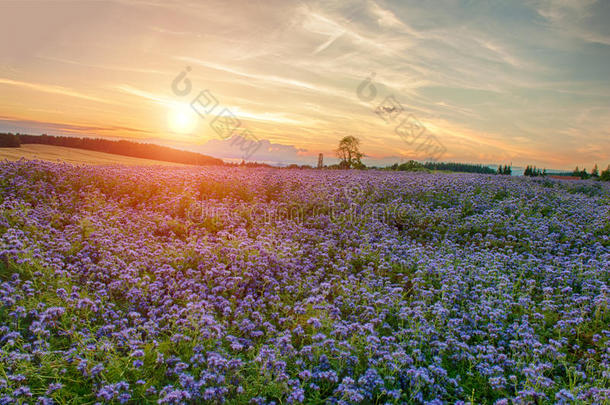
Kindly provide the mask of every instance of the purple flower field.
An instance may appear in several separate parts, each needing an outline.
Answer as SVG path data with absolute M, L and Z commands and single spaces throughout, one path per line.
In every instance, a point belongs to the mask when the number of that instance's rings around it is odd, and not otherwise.
M 57 404 L 131 403 L 188 404 L 202 403 L 425 404 L 458 403 L 517 404 L 602 404 L 610 401 L 610 188 L 599 182 L 515 178 L 508 176 L 361 171 L 77 166 L 23 161 L 0 163 L 0 403 Z

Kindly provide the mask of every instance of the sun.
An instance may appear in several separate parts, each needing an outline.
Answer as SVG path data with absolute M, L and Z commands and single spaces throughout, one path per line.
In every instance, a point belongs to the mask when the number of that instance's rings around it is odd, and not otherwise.
M 169 109 L 167 116 L 169 129 L 174 133 L 187 134 L 191 133 L 194 131 L 197 124 L 197 113 L 187 104 L 177 104 Z

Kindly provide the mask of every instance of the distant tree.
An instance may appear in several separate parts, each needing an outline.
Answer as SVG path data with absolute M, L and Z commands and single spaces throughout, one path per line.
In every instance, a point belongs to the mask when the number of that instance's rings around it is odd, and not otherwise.
M 11 133 L 0 133 L 0 147 L 20 147 L 20 140 L 18 136 Z
M 366 165 L 360 161 L 357 161 L 353 166 L 354 169 L 358 169 L 361 170 L 366 169 Z
M 591 172 L 591 177 L 599 178 L 599 172 L 597 164 L 595 164 Z
M 525 170 L 524 172 L 524 176 L 536 177 L 541 176 L 546 176 L 546 169 L 542 170 L 538 169 L 535 165 L 533 166 L 528 165 Z
M 429 162 L 421 163 L 412 160 L 401 164 L 395 163 L 392 165 L 385 168 L 385 170 L 403 170 L 414 171 L 414 169 L 421 170 L 427 169 L 428 170 L 437 170 L 455 172 L 473 173 L 492 174 L 501 174 L 501 165 L 499 166 L 497 171 L 488 166 L 486 166 L 479 164 L 473 164 L 449 162 Z
M 502 174 L 505 175 L 510 175 L 512 174 L 512 170 L 510 166 L 506 165 L 504 165 L 502 170 Z
M 580 171 L 578 166 L 577 165 L 572 173 L 573 176 L 576 177 L 580 177 L 581 171 Z
M 337 155 L 340 160 L 339 167 L 344 169 L 355 168 L 362 168 L 361 158 L 365 155 L 359 151 L 360 141 L 353 136 L 347 136 L 342 138 L 336 151 Z
M 588 172 L 587 174 L 586 168 L 583 168 L 581 172 L 580 170 L 579 177 L 582 179 L 588 179 L 589 177 Z
M 606 169 L 602 171 L 600 175 L 599 180 L 604 181 L 610 181 L 610 165 L 608 165 L 608 167 Z
M 431 170 L 439 170 L 455 172 L 478 173 L 488 174 L 492 174 L 496 173 L 494 170 L 487 166 L 484 166 L 480 164 L 468 164 L 464 163 L 444 162 L 426 162 L 421 165 L 425 168 Z
M 399 165 L 398 164 L 397 170 L 402 171 L 426 171 L 426 168 L 420 163 L 413 160 L 409 160 L 409 161 L 403 163 Z
M 532 166 L 528 165 L 525 170 L 524 172 L 524 176 L 536 177 L 546 175 L 546 170 L 545 168 L 544 172 L 539 169 L 536 168 L 536 166 Z

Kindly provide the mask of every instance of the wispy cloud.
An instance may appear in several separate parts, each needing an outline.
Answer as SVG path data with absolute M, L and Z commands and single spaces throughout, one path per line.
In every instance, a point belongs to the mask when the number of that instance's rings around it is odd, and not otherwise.
M 14 80 L 6 78 L 0 78 L 0 84 L 19 87 L 36 91 L 77 98 L 85 100 L 105 103 L 114 104 L 112 101 L 104 99 L 83 93 L 61 86 L 51 85 Z
M 5 116 L 0 116 L 0 121 L 4 122 L 5 126 L 9 125 L 18 129 L 21 128 L 21 131 L 36 130 L 41 130 L 44 132 L 52 132 L 66 134 L 94 135 L 99 134 L 114 135 L 118 133 L 131 134 L 150 135 L 152 132 L 138 128 L 116 125 L 101 126 L 97 125 L 77 124 L 66 122 L 54 122 L 25 119 L 19 117 Z
M 39 59 L 55 62 L 91 68 L 121 72 L 139 73 L 159 75 L 160 74 L 164 75 L 173 73 L 166 70 L 152 69 L 139 68 L 135 68 L 127 66 L 114 66 L 105 64 L 87 63 L 61 58 L 45 56 L 38 56 Z
M 109 86 L 110 89 L 114 89 L 129 95 L 136 96 L 155 103 L 166 107 L 170 107 L 175 106 L 178 102 L 170 97 L 158 95 L 144 90 L 138 89 L 132 86 L 125 84 L 118 84 L 116 85 Z
M 539 15 L 545 18 L 556 30 L 559 35 L 577 38 L 583 41 L 610 46 L 610 31 L 607 18 L 610 11 L 610 6 L 607 1 L 599 0 L 538 0 L 533 3 L 535 8 Z
M 175 97 L 170 89 L 172 79 L 187 65 L 192 66 L 191 78 L 195 90 L 208 88 L 261 138 L 268 139 L 271 144 L 292 146 L 300 151 L 273 147 L 279 158 L 314 159 L 319 151 L 331 156 L 339 137 L 352 133 L 361 138 L 366 153 L 377 157 L 395 156 L 399 141 L 392 130 L 372 110 L 388 95 L 393 94 L 447 145 L 447 158 L 461 161 L 504 162 L 544 165 L 549 162 L 566 167 L 610 160 L 608 149 L 610 90 L 610 24 L 610 2 L 601 0 L 521 0 L 512 2 L 462 1 L 423 2 L 416 0 L 313 1 L 285 0 L 256 1 L 117 0 L 74 7 L 68 2 L 6 4 L 0 17 L 0 36 L 13 39 L 0 43 L 0 97 L 2 115 L 49 122 L 49 130 L 60 130 L 56 123 L 72 123 L 79 128 L 62 127 L 67 130 L 136 136 L 137 127 L 166 140 L 171 139 L 165 112 L 189 97 Z M 359 83 L 374 71 L 377 96 L 370 102 L 363 102 L 354 93 Z M 15 37 L 15 27 L 31 27 Z

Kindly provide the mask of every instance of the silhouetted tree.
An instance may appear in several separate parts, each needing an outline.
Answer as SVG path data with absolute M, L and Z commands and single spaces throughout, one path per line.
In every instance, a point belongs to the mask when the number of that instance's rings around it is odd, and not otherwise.
M 527 165 L 527 166 L 524 172 L 524 176 L 536 177 L 541 176 L 546 176 L 546 169 L 543 170 L 545 171 L 542 171 L 534 166 Z
M 361 162 L 361 158 L 365 155 L 359 151 L 360 141 L 352 135 L 342 138 L 336 151 L 337 155 L 340 160 L 339 167 L 344 169 L 355 168 L 362 168 L 363 164 Z
M 579 177 L 582 179 L 588 179 L 589 177 L 588 172 L 587 174 L 586 168 L 583 168 L 581 172 L 580 170 Z
M 597 164 L 595 164 L 591 172 L 591 177 L 595 177 L 595 178 L 599 177 L 599 172 Z

